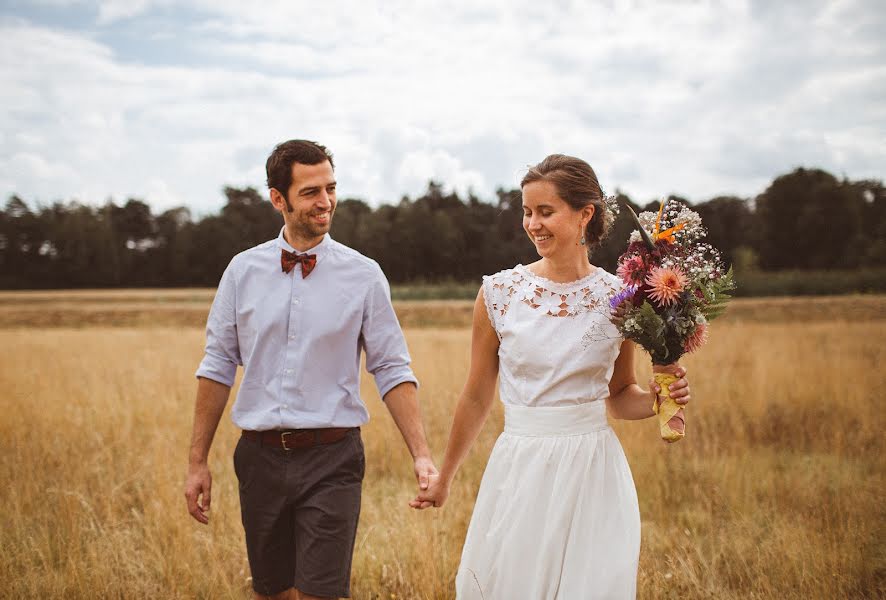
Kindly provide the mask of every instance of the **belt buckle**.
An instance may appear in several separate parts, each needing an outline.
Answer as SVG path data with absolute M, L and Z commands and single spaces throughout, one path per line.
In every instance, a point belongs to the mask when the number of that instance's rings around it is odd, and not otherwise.
M 287 451 L 291 451 L 291 448 L 287 446 L 287 443 L 286 436 L 290 435 L 294 432 L 290 431 L 285 431 L 281 433 L 281 444 L 283 449 Z

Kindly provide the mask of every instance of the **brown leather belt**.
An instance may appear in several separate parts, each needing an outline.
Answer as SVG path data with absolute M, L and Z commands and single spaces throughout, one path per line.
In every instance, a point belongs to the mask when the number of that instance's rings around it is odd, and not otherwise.
M 241 435 L 246 439 L 261 445 L 287 450 L 308 448 L 319 445 L 334 443 L 344 438 L 350 431 L 359 428 L 347 427 L 337 428 L 301 429 L 259 431 L 243 430 Z

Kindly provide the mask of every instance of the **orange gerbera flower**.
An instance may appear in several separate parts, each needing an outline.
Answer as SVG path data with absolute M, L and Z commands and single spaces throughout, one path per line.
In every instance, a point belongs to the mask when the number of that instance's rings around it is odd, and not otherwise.
M 648 285 L 649 297 L 655 301 L 659 306 L 664 307 L 674 303 L 685 288 L 687 280 L 683 272 L 678 268 L 654 267 L 647 276 L 646 281 Z

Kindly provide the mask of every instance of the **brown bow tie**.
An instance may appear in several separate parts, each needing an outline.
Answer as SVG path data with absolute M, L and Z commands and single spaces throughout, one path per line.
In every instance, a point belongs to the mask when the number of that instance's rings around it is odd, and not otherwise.
M 317 257 L 315 254 L 298 254 L 289 252 L 285 249 L 281 249 L 281 265 L 283 273 L 289 273 L 297 263 L 301 263 L 302 279 L 306 278 L 312 271 L 316 265 Z

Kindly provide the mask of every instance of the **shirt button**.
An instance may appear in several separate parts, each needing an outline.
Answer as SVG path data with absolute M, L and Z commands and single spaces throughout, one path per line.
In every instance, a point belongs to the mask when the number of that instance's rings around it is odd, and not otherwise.
M 297 305 L 299 304 L 299 300 L 297 299 L 293 299 L 292 302 L 293 305 Z
M 289 338 L 289 340 L 294 340 L 295 338 L 295 336 L 294 335 L 290 335 Z
M 285 372 L 287 374 L 291 374 L 293 373 L 293 369 L 286 369 Z

